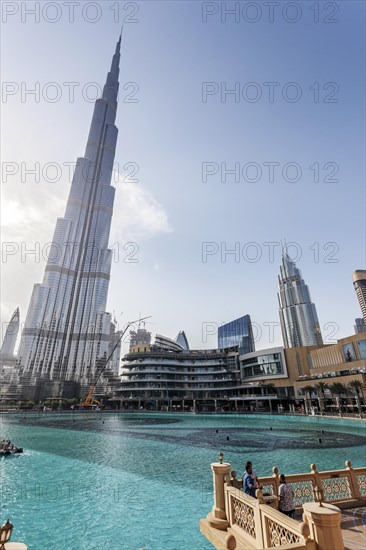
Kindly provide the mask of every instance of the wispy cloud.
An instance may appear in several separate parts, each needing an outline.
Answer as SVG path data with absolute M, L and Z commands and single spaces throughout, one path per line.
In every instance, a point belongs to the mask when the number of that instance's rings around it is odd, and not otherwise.
M 115 199 L 111 235 L 110 241 L 117 240 L 128 240 L 145 239 L 150 238 L 160 233 L 171 233 L 173 229 L 168 219 L 168 216 L 163 207 L 140 183 L 132 183 L 124 182 L 122 176 L 116 174 L 117 188 Z
M 43 190 L 34 194 L 28 188 L 21 196 L 4 193 L 2 199 L 2 241 L 37 243 L 38 242 L 45 243 L 51 241 L 57 217 L 63 217 L 66 204 L 66 196 L 59 197 L 55 192 Z M 117 189 L 116 191 L 110 238 L 110 242 L 151 238 L 160 233 L 169 233 L 173 231 L 163 206 L 139 183 L 132 183 L 124 182 L 122 176 L 115 174 L 114 183 Z
M 29 189 L 14 198 L 14 195 L 8 196 L 4 193 L 2 197 L 2 206 L 1 210 L 2 224 L 2 241 L 15 242 L 22 242 L 31 244 L 36 242 L 45 243 L 51 241 L 57 217 L 62 217 L 65 207 L 65 201 L 52 192 L 32 193 Z
M 34 186 L 26 187 L 19 184 L 7 189 L 3 189 L 1 205 L 2 223 L 1 239 L 4 247 L 9 246 L 10 253 L 6 254 L 2 264 L 3 274 L 3 289 L 7 292 L 2 295 L 1 312 L 1 320 L 7 323 L 16 306 L 20 305 L 23 323 L 31 289 L 33 284 L 42 281 L 42 274 L 47 258 L 43 251 L 47 249 L 47 244 L 51 242 L 57 218 L 64 215 L 69 187 L 66 182 L 64 186 L 48 190 L 41 186 L 35 191 Z M 116 191 L 110 241 L 111 245 L 115 242 L 140 241 L 173 231 L 163 206 L 139 183 L 124 183 L 121 176 L 117 175 L 112 184 L 116 186 Z M 31 254 L 32 249 L 40 251 L 37 257 Z M 155 261 L 154 269 L 159 269 L 159 265 Z M 27 256 L 24 251 L 30 251 Z

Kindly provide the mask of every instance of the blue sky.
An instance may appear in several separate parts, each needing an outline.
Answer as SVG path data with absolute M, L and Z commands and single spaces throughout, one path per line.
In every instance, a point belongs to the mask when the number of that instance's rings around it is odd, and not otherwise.
M 16 5 L 20 10 L 12 16 L 2 12 L 2 80 L 14 94 L 3 96 L 2 162 L 25 165 L 2 182 L 3 242 L 13 242 L 19 251 L 2 259 L 2 323 L 19 304 L 23 322 L 33 284 L 42 280 L 45 261 L 25 253 L 25 249 L 42 248 L 51 240 L 56 217 L 62 217 L 71 181 L 65 164 L 83 155 L 93 108 L 84 93 L 95 94 L 91 81 L 103 86 L 123 17 L 135 10 L 135 24 L 125 21 L 121 65 L 121 91 L 117 122 L 120 131 L 115 159 L 122 174 L 115 184 L 117 191 L 110 243 L 121 254 L 116 254 L 109 291 L 109 307 L 122 322 L 144 315 L 152 315 L 150 330 L 174 337 L 183 328 L 192 347 L 215 347 L 214 326 L 249 313 L 256 324 L 258 349 L 282 343 L 278 324 L 271 339 L 267 323 L 279 323 L 276 294 L 280 241 L 295 242 L 302 255 L 298 263 L 315 303 L 326 343 L 353 333 L 354 318 L 361 315 L 352 284 L 352 271 L 365 268 L 365 168 L 364 101 L 365 87 L 364 56 L 364 2 L 318 2 L 319 22 L 314 22 L 313 2 L 302 1 L 287 9 L 284 1 L 274 8 L 274 21 L 270 23 L 266 3 L 258 2 L 258 22 L 247 22 L 256 16 L 246 2 L 240 2 L 240 22 L 229 16 L 221 22 L 221 2 L 119 2 L 119 22 L 113 22 L 117 2 L 103 1 L 83 12 L 88 2 L 76 6 L 73 24 L 63 2 L 58 2 L 58 11 L 40 12 L 39 24 L 23 9 L 34 7 L 35 2 L 3 3 Z M 58 162 L 63 172 L 54 184 L 46 176 L 35 182 L 33 176 L 20 177 L 38 161 L 41 167 Z M 138 164 L 137 183 L 123 182 L 125 163 Z M 229 176 L 221 182 L 221 163 L 229 169 L 240 167 L 240 182 Z M 22 98 L 21 90 L 34 88 L 37 81 L 42 92 L 37 103 L 30 94 Z M 207 81 L 220 91 L 202 101 L 202 86 Z M 209 163 L 219 171 L 202 182 L 202 163 Z M 209 241 L 219 251 L 202 261 L 202 249 Z M 238 86 L 240 98 L 230 94 L 221 102 L 221 92 Z M 77 82 L 74 101 L 70 101 L 67 82 Z M 268 163 L 275 163 L 274 181 L 268 181 Z M 138 88 L 135 104 L 127 102 L 127 94 Z M 202 10 L 219 10 L 202 23 Z M 273 103 L 268 99 L 269 82 L 275 82 Z M 238 246 L 241 258 L 224 254 Z M 135 263 L 129 263 L 128 253 L 138 249 Z M 263 94 L 257 102 L 248 101 L 254 92 Z M 314 181 L 315 163 L 319 163 L 319 182 Z M 51 102 L 55 90 L 62 91 L 59 101 Z M 274 259 L 269 257 L 269 244 L 274 243 Z M 302 95 L 298 102 L 291 102 L 295 92 Z M 101 18 L 95 23 L 88 22 L 96 13 Z M 123 90 L 124 83 L 136 83 Z M 250 261 L 258 253 L 258 261 Z

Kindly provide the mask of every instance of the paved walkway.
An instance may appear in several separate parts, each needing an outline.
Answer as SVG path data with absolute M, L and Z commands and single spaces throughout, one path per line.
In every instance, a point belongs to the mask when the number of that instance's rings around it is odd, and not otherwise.
M 366 507 L 359 507 L 347 510 L 342 510 L 342 515 L 341 528 L 345 546 L 345 550 L 366 550 Z

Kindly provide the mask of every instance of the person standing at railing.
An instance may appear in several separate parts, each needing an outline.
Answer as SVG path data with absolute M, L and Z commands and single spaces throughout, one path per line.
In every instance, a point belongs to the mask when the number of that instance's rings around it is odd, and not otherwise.
M 286 479 L 284 474 L 281 474 L 280 477 L 279 498 L 280 496 L 279 510 L 286 515 L 294 519 L 295 508 L 294 501 L 294 490 L 291 484 L 287 483 Z
M 252 469 L 252 474 L 251 474 L 254 481 L 257 485 L 257 488 L 261 488 L 259 486 L 259 479 L 258 479 L 256 471 L 253 469 L 252 462 L 248 460 L 247 465 L 250 465 Z
M 256 498 L 256 491 L 259 487 L 256 474 L 254 478 L 253 473 L 252 464 L 251 462 L 247 462 L 246 466 L 246 470 L 243 476 L 243 492 L 253 497 L 254 498 Z

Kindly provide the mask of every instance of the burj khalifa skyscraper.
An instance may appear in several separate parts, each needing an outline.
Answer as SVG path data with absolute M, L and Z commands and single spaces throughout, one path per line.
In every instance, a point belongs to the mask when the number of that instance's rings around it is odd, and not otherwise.
M 64 217 L 57 220 L 42 283 L 34 285 L 22 335 L 22 339 L 18 355 L 22 373 L 29 377 L 46 380 L 71 381 L 87 384 L 93 380 L 98 368 L 103 364 L 110 348 L 111 326 L 111 316 L 106 310 L 112 255 L 108 245 L 115 193 L 111 181 L 118 131 L 115 124 L 117 105 L 121 36 L 116 47 L 101 98 L 96 101 L 89 134 L 84 156 L 77 159 L 72 183 Z

